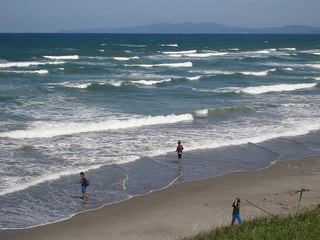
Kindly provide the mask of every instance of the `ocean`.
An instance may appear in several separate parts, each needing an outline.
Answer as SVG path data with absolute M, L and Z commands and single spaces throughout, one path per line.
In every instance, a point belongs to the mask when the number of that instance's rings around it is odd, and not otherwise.
M 95 209 L 167 187 L 173 184 L 221 175 L 236 171 L 260 169 L 267 167 L 278 161 L 320 154 L 320 35 L 229 35 L 83 34 L 31 34 L 0 34 L 0 225 L 0 229 L 26 228 L 63 220 L 81 212 Z M 91 180 L 88 188 L 89 200 L 82 201 L 79 183 L 81 170 Z M 175 152 L 177 141 L 181 141 L 184 148 L 183 158 L 181 167 Z

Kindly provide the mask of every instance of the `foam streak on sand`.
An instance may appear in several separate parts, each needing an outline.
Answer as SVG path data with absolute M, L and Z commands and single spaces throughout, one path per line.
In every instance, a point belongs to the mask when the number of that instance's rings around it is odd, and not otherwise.
M 78 240 L 78 234 L 85 239 L 91 239 L 100 240 L 104 239 L 123 240 L 146 239 L 163 240 L 178 239 L 205 231 L 208 231 L 215 227 L 227 226 L 231 223 L 232 203 L 235 197 L 239 197 L 241 201 L 241 215 L 244 220 L 262 216 L 267 216 L 266 212 L 275 215 L 288 215 L 318 205 L 320 187 L 318 180 L 320 176 L 320 160 L 318 156 L 279 162 L 266 169 L 255 171 L 235 172 L 227 175 L 196 181 L 173 185 L 169 188 L 142 196 L 132 198 L 126 201 L 104 207 L 98 210 L 83 213 L 75 216 L 68 220 L 36 228 L 4 238 L 6 240 L 30 239 L 35 240 L 41 239 L 52 240 L 59 239 Z M 309 189 L 304 195 L 299 207 L 299 193 L 296 193 L 303 187 Z M 89 224 L 78 224 L 83 221 Z M 259 208 L 253 206 L 259 204 Z

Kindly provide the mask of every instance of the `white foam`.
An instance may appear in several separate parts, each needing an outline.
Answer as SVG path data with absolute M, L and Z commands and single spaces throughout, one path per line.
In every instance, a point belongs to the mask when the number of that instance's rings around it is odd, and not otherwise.
M 189 80 L 192 81 L 200 80 L 201 76 L 196 76 L 192 77 L 187 77 L 185 78 Z
M 57 61 L 55 62 L 14 62 L 0 63 L 0 68 L 4 68 L 19 67 L 27 67 L 31 66 L 46 65 L 57 65 L 66 63 L 61 61 Z
M 159 66 L 163 67 L 161 66 L 170 67 L 192 67 L 193 65 L 191 61 L 187 62 L 179 63 L 169 63 L 159 64 L 155 66 Z
M 77 55 L 71 55 L 67 56 L 42 56 L 45 58 L 53 60 L 72 60 L 72 59 L 74 60 L 79 59 L 79 56 Z
M 121 44 L 121 46 L 128 47 L 133 47 L 142 48 L 147 46 L 145 45 L 141 45 L 127 44 Z
M 154 80 L 146 80 L 130 81 L 130 82 L 134 84 L 146 85 L 149 86 L 159 84 L 157 83 L 169 82 L 171 81 L 170 77 L 169 79 L 159 80 L 158 81 Z
M 10 73 L 27 74 L 25 73 L 30 74 L 47 74 L 50 72 L 47 70 L 31 70 L 33 71 L 29 70 L 31 71 L 0 71 L 3 72 Z
M 52 85 L 57 85 L 65 87 L 72 88 L 85 89 L 93 83 L 76 83 L 64 82 L 60 82 L 62 83 L 57 83 Z
M 172 47 L 178 47 L 178 44 L 162 44 L 159 46 Z
M 169 56 L 169 57 L 174 58 L 181 58 L 184 56 L 180 54 L 172 54 L 170 55 Z
M 276 71 L 276 69 L 269 69 L 269 70 L 257 72 L 239 72 L 242 74 L 246 75 L 261 76 L 265 76 L 270 72 Z
M 223 56 L 229 54 L 226 52 L 214 52 L 216 53 L 211 52 L 211 53 L 209 52 L 207 53 L 198 53 L 184 54 L 184 56 L 191 57 L 200 58 L 204 58 L 216 56 Z
M 288 67 L 286 68 L 284 68 L 284 70 L 289 71 L 294 71 L 292 68 Z
M 124 64 L 125 67 L 135 67 L 150 68 L 154 67 L 157 65 L 147 64 L 142 64 L 134 65 L 136 64 L 131 65 L 127 64 Z
M 296 48 L 279 48 L 279 50 L 292 51 L 296 51 Z
M 89 85 L 90 87 L 91 83 L 84 83 L 86 84 L 81 84 L 72 86 L 72 87 L 82 89 L 86 89 Z
M 116 87 L 120 87 L 122 85 L 122 81 L 118 81 L 112 80 L 108 82 L 110 83 L 108 84 L 110 84 Z
M 74 174 L 84 171 L 82 166 L 81 167 L 75 168 L 68 170 L 61 171 L 57 173 L 49 173 L 23 181 L 23 183 L 15 183 L 11 185 L 13 186 L 8 187 L 0 192 L 0 196 L 23 190 L 29 188 L 29 187 L 37 185 L 44 182 L 49 181 L 56 180 L 64 176 L 68 176 Z M 101 167 L 102 166 L 101 164 L 97 164 L 97 165 L 86 166 L 86 171 L 97 169 Z
M 112 59 L 119 61 L 128 61 L 134 59 L 139 59 L 139 57 L 137 56 L 133 56 L 135 57 L 115 57 Z
M 192 121 L 193 119 L 192 114 L 186 114 L 176 115 L 172 115 L 162 116 L 152 116 L 137 118 L 125 119 L 109 120 L 102 122 L 98 122 L 94 123 L 90 122 L 73 122 L 69 123 L 53 122 L 31 122 L 29 128 L 25 130 L 19 130 L 11 131 L 0 133 L 0 137 L 5 137 L 17 139 L 34 138 L 48 138 L 62 135 L 79 134 L 79 133 L 94 132 L 132 128 L 155 125 L 169 124 L 186 121 Z
M 164 51 L 163 54 L 174 55 L 181 55 L 188 54 L 197 53 L 197 50 L 190 50 L 186 51 Z
M 268 50 L 261 50 L 259 51 L 254 51 L 251 53 L 262 54 L 270 54 L 270 51 Z
M 314 83 L 302 83 L 300 84 L 282 84 L 266 86 L 250 87 L 240 89 L 239 91 L 250 94 L 261 94 L 269 92 L 276 92 L 291 91 L 295 91 L 295 90 L 311 88 L 315 87 L 318 84 Z
M 115 57 L 112 59 L 120 61 L 127 61 L 131 59 L 128 57 Z
M 250 134 L 245 137 L 233 138 L 222 138 L 214 140 L 215 141 L 196 142 L 191 145 L 185 147 L 189 150 L 196 150 L 216 148 L 230 146 L 234 146 L 251 143 L 260 143 L 268 140 L 277 138 L 282 137 L 287 137 L 303 135 L 315 130 L 319 130 L 320 126 L 319 119 L 306 119 L 302 120 L 292 119 L 285 119 L 283 122 L 279 123 L 278 128 L 271 129 L 267 127 L 258 126 L 253 130 L 251 126 L 249 133 L 256 133 L 254 134 Z M 281 126 L 289 126 L 283 129 Z
M 208 109 L 201 109 L 203 110 L 199 110 L 195 111 L 195 114 L 198 116 L 207 116 L 208 114 Z
M 269 92 L 276 92 L 293 91 L 301 89 L 306 89 L 315 87 L 318 83 L 303 83 L 299 84 L 285 84 L 269 85 L 265 86 L 249 87 L 244 88 L 234 87 L 229 87 L 214 89 L 199 89 L 193 88 L 194 91 L 205 92 L 214 92 L 227 93 L 231 92 L 240 93 L 255 94 L 253 95 L 260 94 L 261 94 Z
M 216 56 L 223 56 L 229 54 L 228 52 L 221 52 L 211 51 L 197 52 L 197 50 L 189 50 L 187 51 L 165 51 L 162 53 L 168 55 L 171 57 L 181 57 L 183 56 L 193 58 L 206 58 Z
M 305 53 L 309 54 L 318 55 L 319 52 L 320 54 L 320 49 L 309 49 L 311 50 L 307 50 L 301 51 L 301 53 Z
M 313 64 L 306 64 L 306 66 L 313 68 L 320 68 L 320 63 L 317 63 Z
M 130 67 L 141 67 L 145 68 L 160 67 L 192 67 L 193 65 L 191 61 L 187 62 L 177 63 L 170 63 L 154 64 L 144 64 L 130 65 L 126 64 L 123 66 Z
M 259 64 L 262 65 L 272 66 L 279 67 L 287 67 L 304 68 L 320 68 L 320 62 L 308 63 L 303 64 L 299 63 L 282 62 L 280 63 L 279 61 L 278 63 L 274 62 L 266 62 L 264 63 Z
M 191 70 L 188 72 L 195 73 L 199 73 L 209 75 L 232 75 L 237 73 L 233 71 L 229 71 L 213 70 L 200 70 L 202 71 L 195 70 Z
M 277 49 L 262 49 L 264 50 L 250 51 L 246 51 L 237 53 L 233 53 L 235 54 L 246 57 L 261 58 L 265 58 L 270 56 L 273 55 L 279 56 L 284 55 L 291 55 L 287 52 L 282 51 L 277 51 Z
M 320 81 L 320 77 L 314 77 L 315 80 Z

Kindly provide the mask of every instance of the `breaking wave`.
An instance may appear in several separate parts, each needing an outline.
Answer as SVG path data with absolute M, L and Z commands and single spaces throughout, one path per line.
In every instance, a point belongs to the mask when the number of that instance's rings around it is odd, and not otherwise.
M 276 92 L 291 91 L 295 91 L 295 90 L 311 88 L 315 87 L 318 84 L 314 83 L 302 83 L 300 84 L 282 84 L 266 86 L 250 87 L 239 89 L 238 91 L 250 94 L 261 94 L 269 92 Z
M 112 59 L 119 61 L 127 61 L 135 59 L 139 59 L 139 57 L 137 56 L 133 56 L 135 57 L 115 57 Z
M 199 89 L 193 88 L 194 91 L 205 92 L 227 93 L 243 93 L 256 95 L 271 92 L 277 92 L 294 91 L 302 89 L 314 88 L 313 87 L 317 86 L 317 83 L 301 83 L 299 84 L 283 84 L 259 86 L 251 87 L 240 88 L 236 87 L 230 87 L 214 89 L 210 90 L 211 89 Z
M 165 82 L 169 82 L 171 81 L 170 77 L 169 79 L 160 80 L 156 81 L 158 80 L 142 80 L 134 81 L 130 81 L 130 83 L 134 84 L 145 85 L 149 86 L 154 85 Z
M 90 132 L 97 132 L 115 130 L 155 125 L 173 124 L 174 123 L 186 121 L 193 121 L 193 115 L 186 113 L 188 114 L 174 115 L 175 114 L 164 116 L 150 116 L 146 117 L 125 119 L 109 120 L 101 122 L 74 122 L 70 123 L 52 122 L 42 122 L 40 121 L 31 123 L 28 129 L 24 130 L 19 130 L 11 131 L 0 133 L 0 137 L 4 137 L 17 139 L 36 138 L 48 138 L 57 136 L 66 135 L 76 134 Z
M 67 56 L 42 56 L 45 58 L 53 60 L 75 60 L 79 59 L 79 56 L 77 55 L 71 55 Z
M 61 61 L 51 62 L 38 62 L 32 61 L 30 62 L 12 62 L 0 63 L 0 68 L 4 68 L 19 67 L 27 67 L 31 66 L 46 65 L 57 65 L 66 63 Z
M 26 74 L 47 74 L 50 72 L 47 70 L 38 70 L 22 71 L 11 71 L 7 70 L 9 71 L 0 71 L 2 72 L 7 73 L 11 73 Z
M 241 74 L 246 75 L 261 76 L 266 76 L 269 72 L 273 72 L 277 70 L 275 69 L 269 69 L 269 70 L 257 72 L 240 72 Z
M 181 67 L 192 67 L 193 65 L 191 61 L 187 62 L 177 63 L 170 63 L 154 64 L 142 64 L 130 65 L 126 64 L 123 66 L 130 67 L 141 67 L 145 68 L 160 67 L 171 67 L 173 68 L 178 67 L 176 68 Z

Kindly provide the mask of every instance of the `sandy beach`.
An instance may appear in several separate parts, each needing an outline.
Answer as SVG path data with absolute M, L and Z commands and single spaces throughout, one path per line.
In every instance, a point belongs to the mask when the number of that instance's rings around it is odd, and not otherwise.
M 243 221 L 260 216 L 283 215 L 292 214 L 317 205 L 320 201 L 320 156 L 312 156 L 304 158 L 279 162 L 268 168 L 255 171 L 246 171 L 236 172 L 208 179 L 173 185 L 166 189 L 154 192 L 119 203 L 110 205 L 100 209 L 79 214 L 68 220 L 35 228 L 6 237 L 1 239 L 10 240 L 22 239 L 26 240 L 85 239 L 97 240 L 108 239 L 116 240 L 149 239 L 178 239 L 217 227 L 229 225 L 231 221 L 232 205 L 235 197 L 239 197 L 241 201 L 241 213 Z M 300 207 L 298 207 L 300 192 L 302 186 L 310 191 L 304 192 Z

